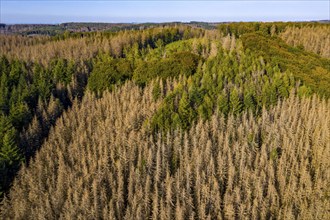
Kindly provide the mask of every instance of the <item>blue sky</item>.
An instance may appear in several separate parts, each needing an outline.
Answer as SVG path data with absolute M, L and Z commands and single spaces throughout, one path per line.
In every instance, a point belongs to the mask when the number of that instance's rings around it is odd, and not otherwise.
M 185 0 L 177 1 L 173 0 L 169 1 L 112 1 L 114 0 L 103 1 L 73 0 L 75 1 L 57 0 L 41 0 L 37 1 L 29 0 L 0 0 L 0 23 L 51 23 L 74 22 L 141 22 L 194 21 L 290 21 L 313 20 L 324 20 L 329 19 L 329 0 L 309 1 L 287 1 L 283 0 L 279 1 L 254 1 L 240 0 L 230 1 L 226 0 L 210 1 L 189 1 Z

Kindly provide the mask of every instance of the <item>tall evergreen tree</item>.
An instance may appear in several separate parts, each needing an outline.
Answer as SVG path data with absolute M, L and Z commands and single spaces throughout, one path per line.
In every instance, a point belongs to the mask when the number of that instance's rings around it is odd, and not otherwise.
M 230 96 L 230 110 L 232 111 L 234 115 L 237 115 L 241 113 L 242 109 L 242 103 L 237 89 L 235 88 L 231 91 Z

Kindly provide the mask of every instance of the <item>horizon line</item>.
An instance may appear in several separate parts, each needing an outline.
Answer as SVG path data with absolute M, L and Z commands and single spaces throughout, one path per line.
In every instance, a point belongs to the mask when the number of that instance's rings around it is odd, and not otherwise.
M 317 19 L 313 20 L 309 19 L 310 20 L 274 20 L 270 21 L 254 20 L 236 20 L 216 21 L 205 21 L 201 20 L 181 21 L 174 21 L 176 20 L 170 21 L 146 21 L 140 22 L 136 21 L 128 22 L 120 22 L 122 21 L 117 22 L 113 22 L 109 21 L 110 22 L 100 21 L 67 21 L 63 22 L 45 23 L 32 23 L 34 22 L 28 23 L 20 23 L 12 22 L 14 23 L 6 22 L 0 22 L 0 24 L 11 25 L 58 25 L 70 23 L 80 23 L 101 24 L 142 24 L 149 23 L 153 24 L 172 23 L 191 23 L 195 22 L 206 23 L 232 23 L 247 22 L 245 23 L 252 22 L 259 22 L 266 23 L 281 22 L 285 23 L 294 22 L 322 22 L 320 21 L 326 22 L 330 22 L 330 19 Z

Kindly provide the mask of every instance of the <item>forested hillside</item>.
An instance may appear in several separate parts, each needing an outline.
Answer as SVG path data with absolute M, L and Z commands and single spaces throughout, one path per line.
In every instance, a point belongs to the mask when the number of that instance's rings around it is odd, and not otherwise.
M 234 219 L 330 219 L 330 173 L 330 114 L 329 110 L 330 60 L 328 54 L 330 25 L 315 23 L 253 23 L 221 24 L 212 30 L 177 24 L 140 30 L 104 32 L 65 33 L 54 36 L 38 36 L 0 35 L 0 171 L 1 219 L 60 219 Z

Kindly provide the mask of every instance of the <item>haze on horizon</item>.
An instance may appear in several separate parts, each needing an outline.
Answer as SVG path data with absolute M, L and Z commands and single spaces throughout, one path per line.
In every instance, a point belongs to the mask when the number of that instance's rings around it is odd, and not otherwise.
M 247 1 L 230 1 L 226 0 L 218 1 L 135 1 L 96 1 L 80 0 L 66 1 L 62 0 L 48 1 L 12 0 L 0 0 L 0 23 L 15 24 L 30 24 L 34 23 L 49 24 L 53 24 L 67 22 L 112 22 L 116 23 L 121 22 L 125 23 L 158 22 L 166 22 L 179 21 L 183 22 L 196 21 L 216 22 L 229 21 L 296 21 L 329 20 L 329 1 L 325 0 L 311 1 Z

